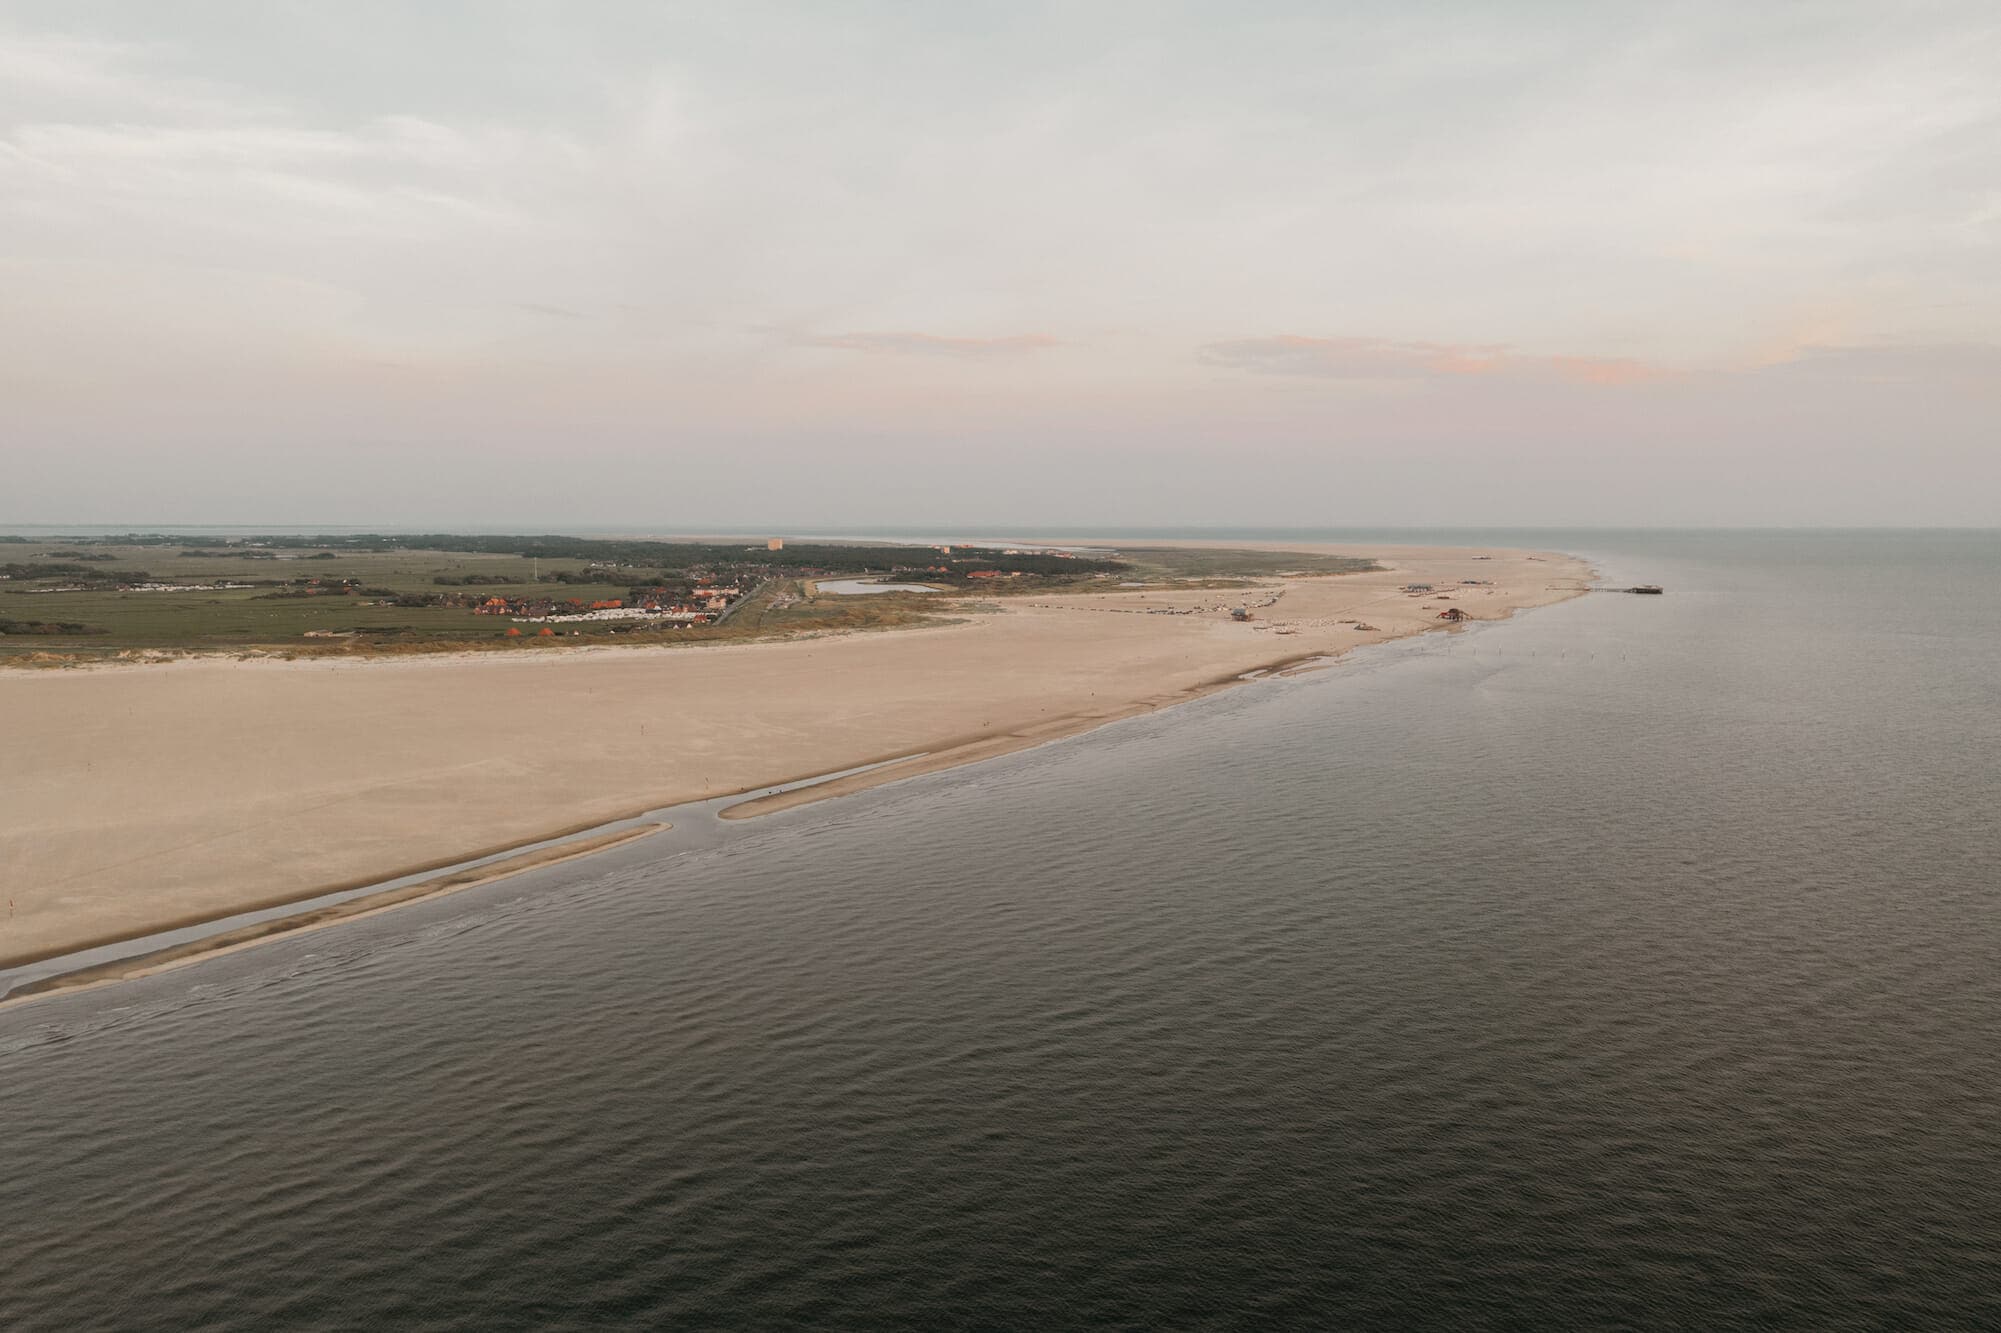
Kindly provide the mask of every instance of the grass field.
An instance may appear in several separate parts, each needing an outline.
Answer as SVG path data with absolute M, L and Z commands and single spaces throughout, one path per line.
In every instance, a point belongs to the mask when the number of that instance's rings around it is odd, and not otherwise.
M 1200 547 L 1120 547 L 1120 558 L 1132 568 L 1130 579 L 1182 580 L 1187 579 L 1220 580 L 1264 578 L 1280 572 L 1338 574 L 1359 572 L 1377 567 L 1372 559 L 1296 552 L 1272 552 Z
M 1378 567 L 1372 559 L 1307 553 L 1254 551 L 1223 548 L 1120 547 L 1117 556 L 1124 568 L 1115 578 L 1104 581 L 1121 586 L 1160 588 L 1239 588 L 1282 572 L 1333 575 L 1358 572 Z M 998 580 L 983 586 L 982 593 L 1000 597 L 1048 593 L 1049 587 L 1027 580 Z
M 81 622 L 105 631 L 89 636 L 11 634 L 0 638 L 0 655 L 45 652 L 94 655 L 122 649 L 173 648 L 309 647 L 320 641 L 305 638 L 309 631 L 361 631 L 360 637 L 380 641 L 427 639 L 461 642 L 502 636 L 506 627 L 464 609 L 395 607 L 377 597 L 332 593 L 308 597 L 272 597 L 275 586 L 180 592 L 94 591 L 28 591 L 28 587 L 59 585 L 68 580 L 42 580 L 20 587 L 0 582 L 0 618 L 20 621 Z M 332 560 L 313 560 L 311 551 L 281 553 L 276 559 L 186 557 L 161 547 L 90 547 L 90 554 L 115 556 L 115 560 L 90 563 L 91 578 L 116 579 L 142 572 L 154 579 L 208 582 L 282 582 L 300 578 L 355 579 L 361 586 L 411 594 L 441 592 L 434 579 L 478 574 L 510 578 L 492 591 L 525 595 L 537 591 L 530 562 L 517 557 L 417 551 L 342 553 Z M 592 584 L 563 587 L 561 595 L 588 599 L 624 596 L 624 585 Z M 34 558 L 59 562 L 64 547 L 34 553 Z
M 156 651 L 257 651 L 301 654 L 398 653 L 480 648 L 523 650 L 590 642 L 717 642 L 773 635 L 895 627 L 948 615 L 956 603 L 949 595 L 806 596 L 802 579 L 769 576 L 719 623 L 682 629 L 616 622 L 558 625 L 554 641 L 523 625 L 524 638 L 508 637 L 511 620 L 453 607 L 393 605 L 386 595 L 454 593 L 591 600 L 623 598 L 646 573 L 598 570 L 593 582 L 555 583 L 551 579 L 583 577 L 593 566 L 585 560 L 448 550 L 286 547 L 244 556 L 247 547 L 52 543 L 0 544 L 0 566 L 75 565 L 78 575 L 23 574 L 0 580 L 0 663 L 64 664 Z M 1202 549 L 1140 548 L 1121 552 L 1121 581 L 1228 584 L 1285 569 L 1339 574 L 1371 563 L 1333 557 Z M 256 586 L 145 591 L 106 586 L 71 589 L 67 585 L 133 583 L 141 573 L 153 581 Z M 982 584 L 979 595 L 1050 591 L 1051 579 L 1028 577 Z M 364 591 L 288 596 L 310 578 L 332 587 L 346 580 Z M 88 626 L 89 633 L 25 632 L 31 623 Z
M 313 550 L 283 551 L 275 559 L 184 556 L 176 548 L 91 546 L 89 568 L 91 580 L 115 581 L 143 573 L 153 580 L 260 584 L 247 588 L 184 591 L 58 590 L 70 579 L 0 580 L 0 621 L 82 623 L 101 634 L 0 633 L 0 662 L 93 660 L 139 651 L 273 651 L 314 655 L 488 648 L 522 650 L 549 647 L 529 626 L 522 640 L 506 636 L 513 622 L 459 608 L 394 606 L 378 595 L 329 593 L 300 597 L 273 597 L 294 579 L 351 580 L 363 588 L 408 594 L 466 591 L 482 595 L 562 597 L 587 601 L 625 597 L 628 583 L 536 583 L 535 575 L 582 574 L 587 563 L 492 554 L 426 551 L 340 552 L 329 561 Z M 772 604 L 803 593 L 798 581 L 774 580 L 743 601 L 720 624 L 681 629 L 606 623 L 558 626 L 558 643 L 733 641 L 768 634 L 889 627 L 924 618 L 931 612 L 915 598 L 824 598 L 795 600 L 775 611 Z M 0 546 L 0 561 L 70 562 L 76 548 Z M 506 580 L 462 589 L 435 581 L 469 576 Z

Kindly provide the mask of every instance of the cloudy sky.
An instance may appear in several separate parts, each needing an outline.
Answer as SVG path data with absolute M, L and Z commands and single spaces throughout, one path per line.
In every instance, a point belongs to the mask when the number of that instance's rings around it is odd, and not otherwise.
M 2001 11 L 1991 2 L 1741 3 L 790 3 L 0 0 L 0 522 L 758 525 L 981 524 L 2001 524 Z

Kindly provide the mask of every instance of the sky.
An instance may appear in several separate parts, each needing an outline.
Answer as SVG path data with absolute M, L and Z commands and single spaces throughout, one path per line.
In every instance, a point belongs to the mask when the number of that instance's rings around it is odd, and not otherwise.
M 2001 11 L 1990 0 L 1893 3 L 1176 3 L 727 3 L 0 0 L 0 522 L 837 528 L 873 525 L 2001 525 Z

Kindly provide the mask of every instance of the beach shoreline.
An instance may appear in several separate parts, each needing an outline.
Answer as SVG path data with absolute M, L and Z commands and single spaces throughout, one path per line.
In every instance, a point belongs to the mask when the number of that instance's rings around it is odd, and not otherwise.
M 663 823 L 616 834 L 602 831 L 675 808 L 675 804 L 655 800 L 603 819 L 539 832 L 455 856 L 434 859 L 270 899 L 239 902 L 222 912 L 162 921 L 142 936 L 119 934 L 27 956 L 0 957 L 0 972 L 108 948 L 156 935 L 197 928 L 247 914 L 268 911 L 389 884 L 418 875 L 437 875 L 430 891 L 372 905 L 366 913 L 343 912 L 306 924 L 294 915 L 274 920 L 251 939 L 236 942 L 227 931 L 187 946 L 174 946 L 174 958 L 104 978 L 104 982 L 147 975 L 206 956 L 234 951 L 269 938 L 368 915 L 406 902 L 494 882 L 542 866 L 591 855 L 641 835 L 673 827 Z M 1178 699 L 1113 714 L 1071 718 L 1030 733 L 986 733 L 944 741 L 937 748 L 879 756 L 839 770 L 801 774 L 724 793 L 710 800 L 741 797 L 715 813 L 721 820 L 744 821 L 901 781 L 972 765 L 1091 732 L 1123 720 L 1181 706 L 1238 685 L 1335 663 L 1335 659 L 1286 657 L 1246 673 L 1212 681 Z M 110 963 L 93 964 L 0 993 L 0 1006 L 77 988 L 50 984 L 83 975 L 129 968 L 151 952 Z M 545 844 L 551 855 L 526 865 L 492 860 Z M 489 870 L 499 872 L 443 886 L 439 882 Z
M 1354 648 L 1449 626 L 1429 612 L 1463 591 L 1437 571 L 1477 562 L 1480 573 L 1509 571 L 1464 590 L 1470 620 L 1495 620 L 1581 594 L 1592 572 L 1580 560 L 1554 554 L 1458 548 L 1391 551 L 1381 572 L 1268 580 L 1273 607 L 1254 630 L 1191 610 L 1217 593 L 1167 590 L 1031 598 L 949 624 L 885 633 L 665 651 L 628 648 L 507 660 L 474 653 L 458 660 L 429 657 L 390 662 L 174 662 L 130 672 L 59 673 L 76 684 L 160 681 L 168 685 L 138 691 L 157 700 L 194 697 L 208 722 L 226 715 L 245 674 L 267 693 L 276 679 L 280 718 L 328 680 L 409 685 L 422 698 L 367 701 L 416 729 L 439 685 L 505 703 L 537 698 L 551 669 L 569 677 L 568 706 L 594 707 L 600 689 L 621 709 L 643 701 L 664 657 L 764 667 L 746 692 L 741 669 L 707 673 L 714 690 L 694 703 L 711 724 L 703 759 L 716 758 L 715 741 L 755 736 L 760 706 L 837 682 L 855 699 L 836 736 L 799 724 L 725 761 L 669 764 L 677 781 L 639 788 L 630 756 L 606 748 L 599 792 L 568 791 L 568 803 L 534 800 L 513 804 L 503 836 L 440 852 L 451 819 L 393 820 L 395 834 L 370 851 L 345 846 L 329 857 L 314 814 L 333 810 L 342 833 L 380 821 L 385 804 L 417 795 L 421 806 L 453 810 L 455 781 L 467 801 L 490 795 L 512 764 L 478 753 L 471 765 L 414 763 L 400 747 L 362 746 L 364 759 L 386 760 L 350 795 L 323 802 L 297 762 L 270 765 L 263 784 L 229 770 L 229 752 L 218 756 L 231 799 L 219 809 L 185 801 L 165 803 L 212 829 L 210 838 L 174 839 L 140 818 L 79 817 L 78 803 L 91 804 L 94 759 L 39 807 L 57 815 L 43 826 L 0 831 L 0 851 L 33 874 L 38 859 L 58 872 L 56 888 L 83 883 L 93 891 L 41 909 L 37 934 L 11 930 L 0 968 L 10 968 L 466 863 L 692 802 L 744 795 L 722 817 L 740 820 L 1022 750 L 1309 664 L 1338 659 Z M 185 724 L 140 726 L 109 754 L 120 784 L 135 791 L 166 782 L 176 744 L 188 741 Z M 149 878 L 213 846 L 223 880 L 193 894 L 152 887 Z M 912 680 L 925 683 L 920 715 L 880 729 L 903 731 L 881 748 L 859 749 L 859 734 L 896 716 L 882 702 Z M 1039 670 L 1049 674 L 1047 692 L 1020 688 L 991 707 L 966 707 L 965 689 Z M 75 866 L 77 825 L 93 829 L 92 845 L 117 844 L 122 833 L 149 842 L 133 857 Z M 274 796 L 295 798 L 304 808 L 256 829 L 242 823 Z M 268 744 L 291 727 L 263 708 L 245 727 L 248 739 Z M 575 816 L 530 837 L 519 832 L 538 811 Z M 0 777 L 25 791 L 31 776 L 18 754 L 11 769 L 0 759 Z M 1413 595 L 1395 581 L 1427 573 L 1439 580 L 1435 593 Z M 905 671 L 885 685 L 863 674 L 900 659 Z M 710 705 L 734 699 L 744 707 L 735 727 Z M 35 887 L 25 875 L 8 886 L 10 909 Z M 1350 602 L 1369 608 L 1365 634 L 1353 630 Z M 940 727 L 982 711 L 1002 714 L 973 726 Z M 349 868 L 350 874 L 312 876 L 319 866 Z M 957 708 L 934 706 L 944 696 L 957 696 Z M 1274 543 L 1274 550 L 1329 549 Z M 309 739 L 333 744 L 323 726 Z M 596 663 L 587 683 L 575 669 Z M 43 718 L 51 740 L 63 731 Z M 944 685 L 921 669 L 938 667 Z
M 409 904 L 499 882 L 530 871 L 589 856 L 656 834 L 671 826 L 661 822 L 564 842 L 541 850 L 444 874 L 413 884 L 368 894 L 331 905 L 104 962 L 66 970 L 19 985 L 0 995 L 0 1007 L 134 980 L 245 949 L 276 939 L 372 916 Z

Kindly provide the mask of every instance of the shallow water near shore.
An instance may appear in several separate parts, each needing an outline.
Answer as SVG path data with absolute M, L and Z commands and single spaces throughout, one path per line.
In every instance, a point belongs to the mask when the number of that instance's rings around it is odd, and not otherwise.
M 1664 598 L 1595 594 L 1498 625 L 1389 645 L 1322 672 L 1249 686 L 1019 755 L 759 819 L 708 845 L 652 841 L 135 982 L 0 1011 L 0 1328 L 361 1326 L 395 1321 L 491 1328 L 674 1322 L 697 1326 L 1861 1326 L 2001 1323 L 2001 533 L 1399 534 L 1395 540 L 1546 545 L 1593 558 L 1610 584 L 1664 583 Z
M 887 582 L 857 579 L 824 579 L 815 581 L 814 587 L 817 592 L 839 595 L 874 595 L 894 593 L 933 593 L 939 590 L 928 585 L 904 582 Z

